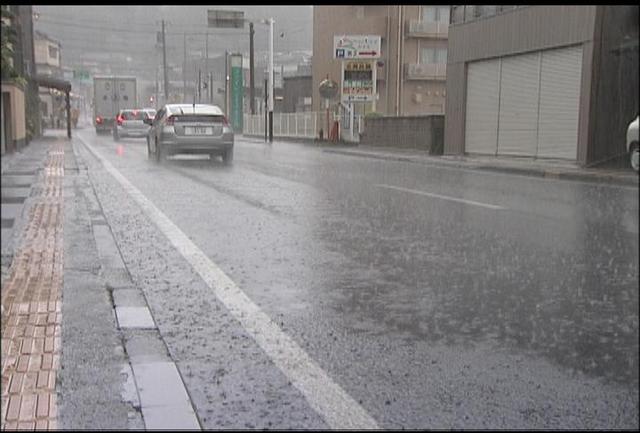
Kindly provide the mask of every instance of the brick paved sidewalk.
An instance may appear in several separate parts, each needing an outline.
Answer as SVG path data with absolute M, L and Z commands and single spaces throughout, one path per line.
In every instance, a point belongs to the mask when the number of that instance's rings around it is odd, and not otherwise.
M 49 153 L 41 176 L 42 187 L 33 190 L 34 204 L 30 211 L 22 244 L 16 252 L 7 278 L 2 288 L 1 349 L 1 403 L 0 429 L 57 429 L 56 375 L 59 365 L 60 350 L 61 298 L 63 275 L 63 210 L 62 182 L 64 174 L 64 140 L 56 140 L 50 144 Z

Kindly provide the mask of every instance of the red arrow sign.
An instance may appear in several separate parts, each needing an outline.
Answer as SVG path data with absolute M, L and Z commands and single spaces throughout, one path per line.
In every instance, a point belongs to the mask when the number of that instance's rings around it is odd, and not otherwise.
M 367 55 L 374 56 L 378 53 L 375 51 L 370 51 L 368 52 L 358 52 L 358 55 Z

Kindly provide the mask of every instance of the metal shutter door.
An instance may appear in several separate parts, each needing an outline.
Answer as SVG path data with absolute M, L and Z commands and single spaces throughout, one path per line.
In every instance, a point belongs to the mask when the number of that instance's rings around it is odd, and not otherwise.
M 502 58 L 499 123 L 498 134 L 498 155 L 513 155 L 532 156 L 536 155 L 537 139 L 539 83 L 540 52 Z
M 467 82 L 467 93 L 465 135 L 465 151 L 469 153 L 478 153 L 495 155 L 497 148 L 497 133 L 499 90 L 499 75 L 500 59 L 470 63 L 468 67 Z
M 582 61 L 582 46 L 552 50 L 542 52 L 539 129 L 538 134 L 538 156 L 576 160 L 577 156 L 578 122 Z

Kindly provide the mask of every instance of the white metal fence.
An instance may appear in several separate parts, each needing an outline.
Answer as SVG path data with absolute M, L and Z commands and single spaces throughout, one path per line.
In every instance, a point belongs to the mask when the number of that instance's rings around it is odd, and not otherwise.
M 319 132 L 322 128 L 324 137 L 327 136 L 326 112 L 299 112 L 295 113 L 273 113 L 273 133 L 274 137 L 286 137 L 315 138 L 319 137 Z M 264 135 L 265 127 L 265 118 L 264 114 L 255 114 L 257 115 L 244 114 L 243 134 L 248 135 Z
M 316 112 L 278 113 L 273 113 L 273 133 L 274 137 L 318 138 L 322 129 L 324 139 L 327 139 L 327 124 L 326 111 Z M 331 123 L 329 126 L 329 131 L 333 126 L 333 121 L 340 121 L 341 139 L 348 141 L 353 141 L 358 142 L 360 135 L 364 130 L 364 115 L 353 115 L 353 125 L 351 125 L 351 118 L 347 112 L 341 112 L 340 116 L 329 113 Z M 248 135 L 253 135 L 264 136 L 265 132 L 265 118 L 264 114 L 255 114 L 257 115 L 244 114 L 243 134 Z

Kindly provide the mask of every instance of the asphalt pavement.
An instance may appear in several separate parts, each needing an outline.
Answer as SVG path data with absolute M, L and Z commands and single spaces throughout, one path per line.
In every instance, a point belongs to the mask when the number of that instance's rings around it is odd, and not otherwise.
M 268 144 L 236 137 L 234 164 L 230 167 L 204 157 L 178 157 L 158 164 L 147 158 L 146 141 L 128 138 L 118 142 L 87 129 L 77 131 L 73 142 L 77 157 L 87 166 L 89 178 L 130 278 L 142 292 L 172 361 L 176 364 L 202 428 L 324 428 L 345 426 L 350 416 L 386 428 L 638 428 L 638 227 L 638 188 L 630 186 L 543 178 L 360 158 L 293 143 Z M 227 287 L 236 294 L 225 298 Z M 211 269 L 211 280 L 201 277 Z

